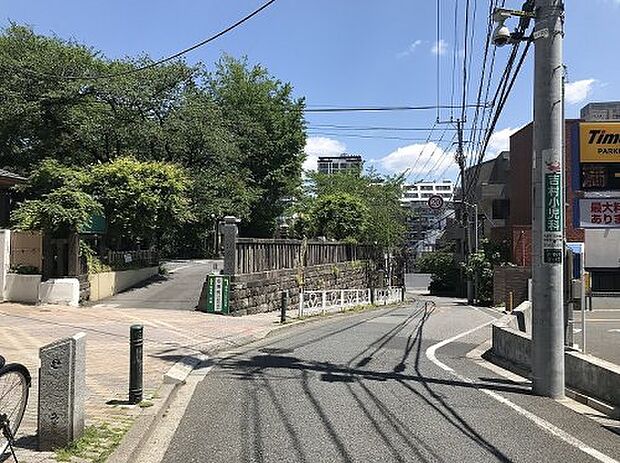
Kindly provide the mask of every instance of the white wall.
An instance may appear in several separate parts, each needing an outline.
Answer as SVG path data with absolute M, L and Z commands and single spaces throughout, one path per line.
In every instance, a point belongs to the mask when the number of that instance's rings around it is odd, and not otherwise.
M 10 266 L 10 230 L 0 230 L 0 303 L 5 299 L 7 274 Z
M 620 268 L 620 230 L 608 229 L 609 230 L 585 229 L 585 268 Z

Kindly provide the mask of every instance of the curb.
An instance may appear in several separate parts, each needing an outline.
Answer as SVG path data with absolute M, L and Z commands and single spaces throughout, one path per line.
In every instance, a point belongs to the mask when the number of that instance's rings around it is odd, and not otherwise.
M 198 352 L 194 355 L 187 355 L 175 363 L 163 376 L 162 384 L 158 390 L 161 399 L 154 399 L 155 404 L 151 407 L 143 409 L 119 445 L 106 461 L 106 463 L 129 463 L 134 461 L 146 444 L 177 394 L 180 387 L 184 385 L 188 376 L 201 364 L 209 359 L 209 357 L 226 350 L 238 348 L 266 338 L 277 332 L 299 325 L 348 315 L 352 315 L 366 312 L 369 310 L 330 313 L 323 316 L 314 316 L 292 320 L 284 324 L 279 323 L 270 329 L 260 333 L 241 336 L 232 342 L 223 341 L 208 349 L 208 354 L 204 352 Z M 402 303 L 388 305 L 375 307 L 371 309 L 392 308 L 398 308 Z
M 488 340 L 478 346 L 467 353 L 468 358 L 470 355 L 473 357 L 479 354 L 481 359 L 490 363 L 495 366 L 506 370 L 511 374 L 519 376 L 525 380 L 530 381 L 530 371 L 521 366 L 508 361 L 493 354 L 491 348 L 484 350 L 483 346 L 488 347 Z M 603 402 L 569 388 L 565 386 L 565 393 L 566 397 L 589 407 L 607 416 L 612 419 L 620 420 L 620 408 Z

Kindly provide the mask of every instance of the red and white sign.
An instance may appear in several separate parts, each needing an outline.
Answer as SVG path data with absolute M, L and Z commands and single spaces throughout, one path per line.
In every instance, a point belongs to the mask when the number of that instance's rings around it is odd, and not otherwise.
M 620 198 L 598 198 L 596 199 L 582 199 L 579 201 L 580 211 L 580 228 L 620 228 Z

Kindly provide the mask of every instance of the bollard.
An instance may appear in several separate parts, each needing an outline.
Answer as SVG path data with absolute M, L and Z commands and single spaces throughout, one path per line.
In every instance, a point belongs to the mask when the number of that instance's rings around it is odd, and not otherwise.
M 508 297 L 508 303 L 507 310 L 510 314 L 513 311 L 514 299 L 513 293 L 514 292 L 510 291 Z
M 143 326 L 139 324 L 130 326 L 130 362 L 129 395 L 129 404 L 136 404 L 142 401 L 143 395 Z
M 288 291 L 282 291 L 281 294 L 281 308 L 280 319 L 280 323 L 285 323 L 286 319 L 286 311 L 288 307 L 289 303 L 289 296 Z

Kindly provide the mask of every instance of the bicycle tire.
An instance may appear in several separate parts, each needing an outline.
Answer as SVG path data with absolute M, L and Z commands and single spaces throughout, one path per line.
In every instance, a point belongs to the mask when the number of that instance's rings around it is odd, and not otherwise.
M 5 364 L 0 370 L 0 414 L 7 414 L 12 435 L 15 436 L 23 419 L 28 400 L 31 381 L 31 377 L 27 368 L 20 364 L 12 363 L 14 364 Z M 9 445 L 8 441 L 0 430 L 0 458 L 4 453 Z

